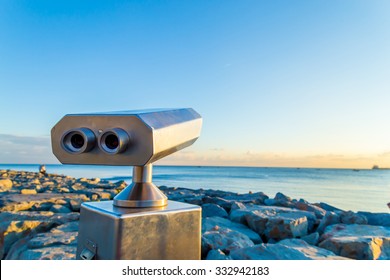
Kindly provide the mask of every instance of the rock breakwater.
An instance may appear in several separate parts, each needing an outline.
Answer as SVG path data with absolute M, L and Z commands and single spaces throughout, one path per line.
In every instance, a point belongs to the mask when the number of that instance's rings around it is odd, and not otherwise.
M 198 205 L 202 207 L 202 259 L 286 259 L 303 260 L 312 259 L 316 260 L 333 259 L 390 259 L 390 213 L 353 212 L 345 211 L 324 203 L 311 203 L 302 199 L 297 200 L 280 193 L 272 199 L 262 192 L 241 194 L 215 190 L 172 188 L 161 185 L 160 189 L 167 195 L 169 199 Z M 0 170 L 0 259 L 75 259 L 80 206 L 82 202 L 93 201 L 110 200 L 127 185 L 123 180 L 115 183 L 95 178 L 91 179 L 83 178 L 78 179 L 63 175 L 7 170 Z

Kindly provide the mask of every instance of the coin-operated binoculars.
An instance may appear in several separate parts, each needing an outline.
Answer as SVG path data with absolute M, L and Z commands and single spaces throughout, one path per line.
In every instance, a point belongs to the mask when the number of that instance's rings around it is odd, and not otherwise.
M 199 206 L 167 200 L 167 197 L 152 183 L 152 163 L 162 158 L 193 144 L 199 136 L 202 124 L 202 117 L 192 109 L 164 109 L 85 114 L 72 114 L 64 116 L 51 130 L 52 151 L 62 164 L 81 164 L 127 166 L 133 166 L 132 183 L 116 196 L 113 201 L 90 202 L 81 204 L 77 255 L 77 259 L 200 259 L 201 219 L 201 210 Z

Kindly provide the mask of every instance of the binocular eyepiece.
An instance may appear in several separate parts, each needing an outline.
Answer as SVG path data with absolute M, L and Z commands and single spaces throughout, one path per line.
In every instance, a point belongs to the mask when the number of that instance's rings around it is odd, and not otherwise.
M 77 154 L 86 153 L 92 150 L 96 145 L 105 153 L 113 155 L 124 152 L 127 148 L 130 142 L 130 138 L 127 132 L 120 128 L 115 128 L 107 130 L 103 132 L 97 137 L 91 129 L 83 127 L 84 128 L 80 128 L 72 129 L 64 134 L 61 140 L 61 145 L 64 150 L 71 154 Z

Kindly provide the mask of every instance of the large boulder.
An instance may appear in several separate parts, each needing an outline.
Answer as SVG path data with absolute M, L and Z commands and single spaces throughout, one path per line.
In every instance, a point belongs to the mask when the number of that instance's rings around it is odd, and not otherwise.
M 346 259 L 335 255 L 333 252 L 307 244 L 305 241 L 296 239 L 287 239 L 275 244 L 263 244 L 257 245 L 250 247 L 237 249 L 230 251 L 229 257 L 235 260 L 329 260 Z
M 220 206 L 216 204 L 208 203 L 202 205 L 202 218 L 217 216 L 218 217 L 223 217 L 227 218 L 228 216 L 228 214 L 225 209 Z
M 336 224 L 327 227 L 324 233 L 321 237 L 319 245 L 321 247 L 331 251 L 338 255 L 350 258 L 362 260 L 383 259 L 390 259 L 390 228 L 380 226 L 362 225 L 350 224 L 352 225 L 340 224 Z
M 268 240 L 279 240 L 287 238 L 306 236 L 313 228 L 316 221 L 314 213 L 289 208 L 268 206 L 250 205 L 243 209 L 232 210 L 230 214 L 230 220 L 241 223 L 246 225 L 261 236 L 263 236 Z
M 367 219 L 367 224 L 371 225 L 380 226 L 390 227 L 390 214 L 388 213 L 380 213 L 362 212 L 357 212 L 357 214 L 365 216 Z
M 227 219 L 219 217 L 207 217 L 202 220 L 202 231 L 203 233 L 209 231 L 211 231 L 217 229 L 230 229 L 230 230 L 239 232 L 245 235 L 250 239 L 256 244 L 261 243 L 262 241 L 261 237 L 255 232 L 250 229 L 246 226 L 242 225 L 243 224 L 233 222 Z
M 0 192 L 2 192 L 7 191 L 11 189 L 13 185 L 12 181 L 9 179 L 0 179 Z
M 216 228 L 213 230 L 204 232 L 202 236 L 202 245 L 201 243 L 202 251 L 202 255 L 205 259 L 210 250 L 215 250 L 220 249 L 225 253 L 229 253 L 230 251 L 235 249 L 253 246 L 254 244 L 249 238 L 248 236 L 243 234 L 239 232 L 224 228 Z

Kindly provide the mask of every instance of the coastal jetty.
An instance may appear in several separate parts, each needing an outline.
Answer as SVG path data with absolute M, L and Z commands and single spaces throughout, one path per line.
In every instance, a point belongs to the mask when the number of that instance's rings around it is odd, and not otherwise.
M 259 260 L 334 260 L 357 259 L 361 260 L 390 259 L 390 213 L 353 212 L 345 211 L 324 203 L 311 203 L 302 199 L 293 199 L 281 193 L 272 198 L 261 192 L 241 194 L 217 190 L 174 188 L 160 185 L 160 190 L 166 194 L 169 199 L 202 206 L 202 259 L 211 260 Z M 93 201 L 110 200 L 128 185 L 123 181 L 113 182 L 98 179 L 76 178 L 42 172 L 30 172 L 7 170 L 0 170 L 0 259 L 75 259 L 80 206 L 82 202 Z

